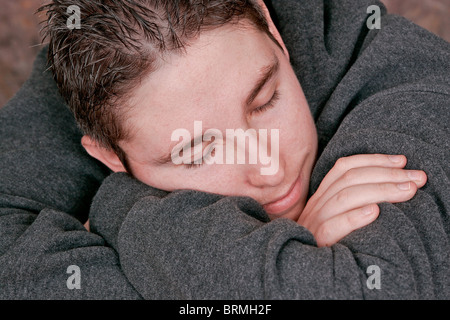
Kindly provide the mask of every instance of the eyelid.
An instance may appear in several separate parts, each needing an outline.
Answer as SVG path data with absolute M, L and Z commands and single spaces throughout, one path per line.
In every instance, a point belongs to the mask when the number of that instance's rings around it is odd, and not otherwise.
M 209 143 L 205 149 L 202 149 L 202 156 L 200 159 L 196 159 L 191 162 L 192 163 L 183 164 L 183 166 L 189 169 L 194 168 L 198 168 L 205 164 L 205 150 L 207 150 L 206 157 L 209 157 L 211 153 L 211 152 L 216 144 L 216 142 L 214 141 L 210 143 Z M 195 161 L 201 160 L 201 163 L 195 163 Z
M 277 90 L 275 90 L 270 100 L 265 104 L 252 110 L 251 113 L 252 114 L 257 113 L 261 113 L 268 109 L 273 107 L 275 103 L 279 100 L 280 96 L 280 92 Z

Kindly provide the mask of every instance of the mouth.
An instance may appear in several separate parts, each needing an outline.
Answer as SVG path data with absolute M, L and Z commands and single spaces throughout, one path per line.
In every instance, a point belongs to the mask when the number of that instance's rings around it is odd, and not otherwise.
M 300 174 L 294 183 L 293 183 L 288 192 L 279 198 L 262 206 L 268 214 L 275 215 L 280 215 L 284 213 L 293 207 L 297 204 L 301 196 L 301 184 L 302 186 L 301 179 L 302 175 Z

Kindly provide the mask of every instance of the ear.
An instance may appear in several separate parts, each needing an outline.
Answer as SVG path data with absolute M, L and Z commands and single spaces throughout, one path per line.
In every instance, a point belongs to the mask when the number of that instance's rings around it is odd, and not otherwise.
M 81 142 L 83 146 L 89 155 L 98 160 L 108 167 L 114 172 L 127 172 L 119 158 L 114 151 L 110 150 L 99 145 L 99 143 L 86 135 L 82 137 Z
M 270 13 L 267 7 L 264 2 L 264 0 L 257 0 L 258 3 L 261 7 L 265 15 L 265 17 L 269 25 L 269 29 L 272 34 L 282 47 L 287 58 L 289 61 L 289 53 L 280 34 L 273 21 L 270 15 Z

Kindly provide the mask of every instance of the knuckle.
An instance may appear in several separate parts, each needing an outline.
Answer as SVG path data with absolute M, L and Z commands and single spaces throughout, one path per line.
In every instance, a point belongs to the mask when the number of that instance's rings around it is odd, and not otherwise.
M 394 168 L 390 168 L 392 169 L 389 169 L 389 174 L 391 178 L 393 181 L 397 181 L 403 178 L 403 174 L 402 170 L 398 170 Z
M 335 166 L 336 169 L 343 172 L 347 171 L 348 161 L 348 157 L 342 157 L 344 158 L 340 158 L 336 161 Z
M 317 241 L 324 243 L 328 242 L 331 236 L 332 230 L 326 224 L 322 224 L 317 230 L 315 236 Z
M 392 190 L 392 186 L 393 185 L 384 183 L 380 183 L 376 185 L 379 193 L 383 195 L 387 194 L 388 195 L 394 194 L 395 192 L 395 190 Z
M 343 174 L 342 177 L 343 180 L 347 186 L 354 184 L 356 177 L 357 179 L 357 174 L 356 169 L 352 168 L 353 169 L 350 169 Z
M 348 229 L 353 230 L 355 229 L 359 222 L 359 219 L 356 219 L 361 216 L 359 215 L 350 214 L 346 214 L 343 216 L 344 220 L 343 223 Z
M 338 192 L 335 197 L 337 203 L 347 203 L 347 202 L 349 198 L 349 191 L 347 189 L 343 189 Z

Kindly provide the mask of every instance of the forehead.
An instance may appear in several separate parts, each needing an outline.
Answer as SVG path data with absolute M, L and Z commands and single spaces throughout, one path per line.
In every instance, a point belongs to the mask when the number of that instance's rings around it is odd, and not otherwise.
M 167 56 L 158 70 L 149 75 L 135 91 L 132 100 L 132 108 L 127 120 L 135 132 L 134 136 L 141 137 L 151 134 L 155 138 L 169 135 L 174 129 L 185 128 L 190 130 L 195 120 L 202 120 L 207 127 L 223 129 L 227 122 L 239 112 L 245 97 L 252 88 L 260 75 L 274 60 L 276 45 L 266 34 L 251 27 L 229 25 L 211 31 L 203 32 L 187 49 L 185 54 Z

